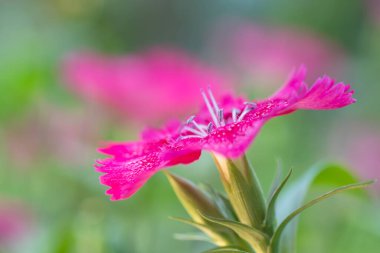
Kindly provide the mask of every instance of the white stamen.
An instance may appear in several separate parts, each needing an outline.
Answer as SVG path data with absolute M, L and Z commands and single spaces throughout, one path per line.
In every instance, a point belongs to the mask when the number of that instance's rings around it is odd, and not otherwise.
M 257 108 L 257 104 L 253 102 L 247 102 L 243 103 L 247 106 L 248 106 L 252 109 L 253 109 Z
M 188 135 L 184 136 L 180 136 L 179 139 L 182 140 L 194 138 L 204 138 L 202 136 L 194 135 Z
M 203 136 L 208 135 L 206 133 L 199 131 L 196 129 L 186 126 L 183 128 L 183 131 L 188 131 L 192 133 L 200 136 Z
M 193 124 L 193 127 L 194 125 L 196 129 L 198 129 L 201 134 L 201 135 L 205 135 L 206 134 L 205 130 L 207 127 L 197 123 L 195 120 L 195 116 L 191 116 L 187 121 L 187 124 Z
M 218 113 L 220 109 L 215 99 L 215 97 L 214 97 L 210 87 L 209 85 L 208 89 L 208 93 L 212 103 L 214 107 L 215 112 Z
M 256 108 L 251 105 L 246 105 L 243 111 L 240 115 L 238 119 L 237 118 L 237 122 L 240 122 L 245 116 L 247 114 L 251 111 L 255 109 Z
M 233 109 L 232 110 L 232 116 L 233 122 L 236 122 L 237 120 L 237 114 L 241 111 L 235 108 Z
M 186 123 L 189 124 L 194 120 L 195 116 L 193 115 L 191 116 L 190 116 L 188 120 L 187 119 Z
M 218 127 L 220 126 L 219 122 L 211 105 L 207 97 L 205 92 L 202 90 L 201 89 L 201 93 L 206 105 L 211 116 L 216 126 Z

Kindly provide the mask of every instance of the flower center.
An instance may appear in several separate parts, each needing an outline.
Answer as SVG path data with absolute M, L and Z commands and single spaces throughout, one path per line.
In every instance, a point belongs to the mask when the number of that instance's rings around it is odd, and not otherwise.
M 213 94 L 209 86 L 206 93 L 202 88 L 201 90 L 201 94 L 210 115 L 212 121 L 207 124 L 198 122 L 195 120 L 196 116 L 192 116 L 187 120 L 185 124 L 180 131 L 180 139 L 199 138 L 203 138 L 207 136 L 214 128 L 222 127 L 230 123 L 234 123 L 242 121 L 246 115 L 257 107 L 257 104 L 253 102 L 244 102 L 245 107 L 242 111 L 236 108 L 231 109 L 233 110 L 228 115 L 226 118 L 223 108 L 219 107 Z

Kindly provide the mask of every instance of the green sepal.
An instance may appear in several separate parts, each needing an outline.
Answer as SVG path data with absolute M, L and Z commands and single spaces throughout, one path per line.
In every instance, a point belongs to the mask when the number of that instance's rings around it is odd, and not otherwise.
M 223 216 L 227 219 L 233 220 L 237 220 L 238 219 L 234 210 L 228 198 L 226 197 L 222 194 L 218 192 L 211 186 L 207 184 L 201 184 L 200 186 L 208 193 L 210 197 L 213 202 L 223 214 Z
M 172 187 L 178 198 L 186 210 L 193 220 L 194 221 L 176 218 L 176 219 L 196 227 L 208 235 L 217 246 L 225 246 L 242 241 L 231 230 L 219 225 L 209 222 L 200 215 L 200 212 L 215 217 L 224 218 L 223 214 L 209 197 L 209 196 L 202 191 L 191 182 L 185 179 L 166 172 L 166 174 Z
M 229 159 L 224 157 L 218 156 L 214 154 L 214 159 L 219 170 L 224 187 L 228 195 L 231 204 L 240 222 L 244 224 L 258 229 L 262 229 L 263 223 L 265 216 L 266 205 L 261 186 L 253 170 L 245 156 L 234 159 Z
M 204 253 L 251 253 L 237 248 L 229 246 L 225 247 L 220 247 L 208 250 L 203 252 Z
M 244 240 L 254 249 L 256 253 L 262 253 L 266 252 L 266 246 L 268 241 L 269 243 L 269 239 L 267 235 L 256 229 L 244 224 L 233 221 L 221 219 L 216 218 L 202 215 L 204 218 L 212 222 L 226 227 L 232 230 L 240 237 Z
M 285 229 L 288 224 L 296 217 L 304 211 L 309 208 L 320 202 L 333 196 L 339 193 L 350 190 L 363 188 L 367 187 L 375 182 L 374 180 L 342 186 L 328 192 L 308 202 L 299 208 L 294 211 L 285 218 L 278 227 L 275 232 L 271 239 L 269 249 L 269 253 L 275 253 L 279 252 L 280 242 L 281 236 Z
M 223 214 L 220 212 L 218 208 L 213 202 L 206 194 L 190 181 L 181 177 L 165 172 L 166 175 L 172 187 L 178 198 L 186 210 L 193 220 L 199 223 L 204 223 L 204 218 L 198 213 L 201 212 L 213 216 L 222 218 Z

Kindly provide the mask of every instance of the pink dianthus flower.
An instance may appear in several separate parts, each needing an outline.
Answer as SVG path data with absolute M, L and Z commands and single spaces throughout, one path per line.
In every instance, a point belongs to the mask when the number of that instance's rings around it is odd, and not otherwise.
M 190 163 L 198 159 L 203 149 L 225 157 L 234 158 L 242 156 L 253 141 L 265 122 L 274 117 L 290 113 L 299 110 L 328 110 L 337 109 L 351 104 L 356 101 L 352 96 L 354 92 L 349 85 L 342 83 L 337 83 L 328 76 L 321 77 L 310 87 L 304 82 L 306 72 L 305 68 L 301 67 L 293 73 L 287 83 L 273 95 L 266 99 L 252 101 L 239 97 L 235 97 L 230 94 L 216 100 L 210 89 L 201 92 L 205 105 L 198 114 L 191 116 L 184 124 L 179 121 L 171 122 L 161 129 L 148 129 L 143 132 L 141 140 L 136 142 L 115 143 L 99 150 L 112 157 L 97 161 L 96 170 L 105 174 L 100 177 L 101 182 L 111 188 L 107 192 L 113 200 L 117 200 L 127 198 L 134 194 L 153 174 L 163 168 L 178 164 L 185 164 Z

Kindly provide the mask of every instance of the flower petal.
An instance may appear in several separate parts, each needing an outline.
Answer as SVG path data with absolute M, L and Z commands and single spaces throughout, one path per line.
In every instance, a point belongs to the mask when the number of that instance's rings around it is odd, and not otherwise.
M 294 100 L 301 97 L 306 94 L 307 90 L 307 85 L 304 80 L 305 80 L 306 74 L 307 71 L 305 66 L 301 65 L 298 69 L 292 72 L 289 79 L 275 94 L 271 96 L 271 98 L 284 99 L 288 100 L 290 102 L 289 100 Z
M 284 86 L 271 97 L 273 99 L 282 99 L 286 100 L 289 106 L 277 115 L 282 115 L 298 109 L 311 110 L 331 110 L 341 108 L 351 104 L 356 101 L 353 97 L 354 91 L 350 89 L 350 85 L 347 85 L 341 82 L 337 84 L 333 79 L 328 76 L 324 76 L 320 78 L 309 88 L 304 81 L 306 72 L 306 68 L 302 65 L 298 70 L 294 71 L 289 80 Z
M 173 145 L 166 139 L 160 139 L 155 141 L 147 142 L 116 143 L 100 150 L 100 151 L 113 157 L 102 159 L 97 161 L 95 167 L 97 171 L 105 174 L 100 177 L 100 182 L 110 187 L 106 192 L 109 195 L 111 195 L 111 200 L 118 200 L 127 198 L 134 194 L 151 176 L 161 169 L 167 166 L 171 166 L 182 163 L 185 164 L 192 162 L 200 157 L 201 151 L 192 149 L 179 145 Z
M 221 154 L 227 157 L 238 157 L 242 155 L 249 147 L 249 146 L 258 133 L 265 122 L 265 120 L 257 120 L 252 122 L 246 121 L 240 122 L 223 127 L 218 129 L 209 135 L 205 144 L 204 145 L 204 149 Z
M 106 192 L 106 194 L 111 195 L 111 200 L 118 200 L 130 197 L 132 195 L 158 170 L 163 166 L 162 162 L 159 158 L 157 153 L 154 153 L 145 155 L 138 158 L 122 160 L 112 159 L 107 159 L 98 161 L 98 165 L 95 166 L 98 172 L 107 173 L 100 177 L 100 182 L 110 187 Z
M 295 105 L 296 109 L 315 110 L 331 110 L 341 108 L 356 102 L 356 99 L 353 98 L 354 90 L 351 90 L 350 84 L 349 86 L 341 82 L 339 83 L 335 83 L 334 79 L 327 76 L 318 79 L 314 84 L 307 92 Z

